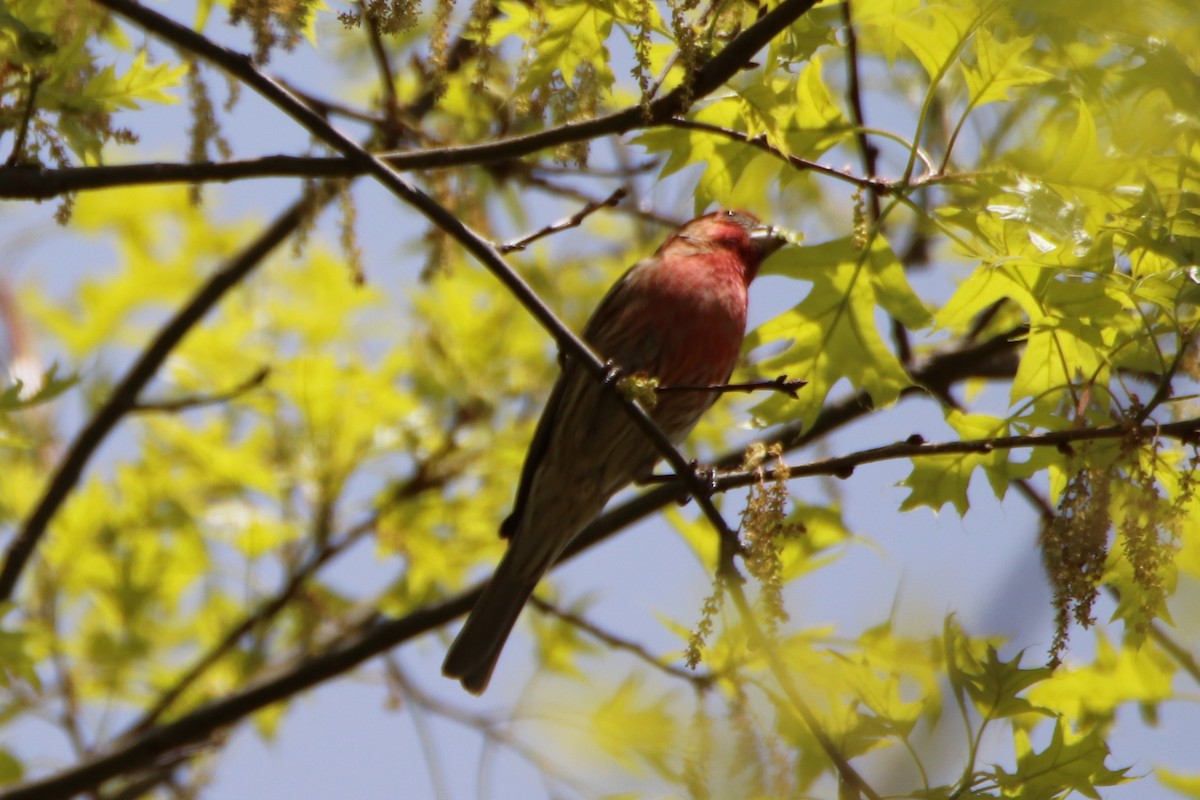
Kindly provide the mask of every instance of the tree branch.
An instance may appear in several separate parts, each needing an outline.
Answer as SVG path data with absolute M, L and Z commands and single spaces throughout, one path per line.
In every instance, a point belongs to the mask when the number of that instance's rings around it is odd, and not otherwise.
M 236 386 L 222 392 L 209 395 L 191 395 L 170 399 L 136 402 L 131 406 L 130 411 L 136 413 L 163 412 L 176 412 L 228 402 L 262 385 L 270 373 L 270 367 L 262 367 L 251 376 Z
M 738 383 L 717 384 L 704 386 L 670 385 L 654 387 L 657 393 L 687 392 L 697 392 L 718 394 L 733 393 L 751 393 L 759 391 L 770 391 L 785 394 L 793 398 L 797 398 L 799 389 L 806 385 L 807 381 L 796 379 L 790 379 L 784 374 L 772 379 L 757 380 Z
M 535 595 L 530 598 L 530 603 L 540 611 L 563 621 L 583 631 L 613 649 L 629 653 L 639 660 L 672 677 L 682 679 L 690 683 L 694 688 L 704 691 L 710 689 L 718 676 L 710 672 L 699 673 L 674 666 L 649 652 L 646 648 L 636 643 L 617 636 L 605 630 L 578 614 L 569 612 Z
M 259 158 L 218 162 L 180 163 L 153 163 L 55 168 L 32 166 L 0 170 L 0 199 L 48 199 L 73 192 L 142 185 L 215 182 L 274 177 L 299 178 L 321 178 L 350 177 L 354 172 L 343 159 L 335 157 L 304 157 L 276 155 Z
M 581 796 L 586 796 L 586 789 L 574 778 L 564 772 L 537 747 L 522 742 L 515 734 L 487 715 L 470 712 L 434 697 L 421 688 L 400 669 L 396 659 L 389 655 L 384 658 L 384 674 L 390 690 L 399 700 L 414 703 L 439 716 L 475 730 L 491 744 L 508 748 L 516 755 L 526 761 L 543 775 L 572 788 Z M 461 763 L 456 762 L 456 767 L 461 768 Z
M 590 215 L 603 208 L 616 206 L 627 194 L 627 189 L 621 187 L 612 192 L 608 197 L 598 201 L 589 201 L 580 211 L 530 234 L 499 247 L 500 252 L 506 254 L 512 252 L 524 250 L 528 245 L 555 233 L 577 227 Z
M 5 163 L 5 168 L 11 168 L 19 166 L 24 155 L 25 146 L 35 107 L 38 90 L 45 76 L 42 72 L 36 70 L 31 74 L 28 84 L 27 95 L 21 119 L 18 126 L 13 149 Z
M 387 136 L 393 140 L 402 127 L 400 123 L 400 106 L 393 69 L 383 41 L 378 22 L 363 0 L 359 0 L 358 5 L 367 34 L 368 42 L 379 73 L 381 89 L 381 103 L 387 123 Z
M 266 177 L 351 177 L 371 172 L 360 158 L 304 158 L 279 155 L 256 159 L 219 163 L 185 164 L 147 164 L 54 169 L 35 167 L 0 171 L 0 199 L 47 199 L 69 192 L 122 186 L 180 182 L 225 181 Z M 378 157 L 400 171 L 483 164 L 515 159 L 564 144 L 611 135 L 669 122 L 683 107 L 684 92 L 679 88 L 643 107 L 639 104 L 602 116 L 490 142 L 425 150 L 383 154 Z M 694 99 L 711 93 L 739 69 L 772 38 L 812 7 L 817 0 L 786 0 L 737 37 L 697 71 L 693 83 Z M 225 48 L 129 0 L 95 0 L 102 5 L 129 18 L 142 27 L 214 63 L 231 74 L 244 79 L 248 70 L 279 88 L 279 84 L 255 70 L 248 57 Z M 417 115 L 424 109 L 413 107 L 408 110 Z M 461 58 L 457 46 L 450 55 Z M 245 81 L 256 89 L 261 89 L 254 81 Z
M 861 188 L 871 188 L 883 194 L 893 194 L 907 187 L 897 182 L 871 177 L 859 177 L 847 171 L 841 170 L 785 153 L 769 143 L 764 135 L 750 136 L 740 131 L 705 122 L 677 117 L 669 121 L 670 126 L 682 129 L 700 131 L 741 143 L 769 154 L 785 162 L 798 170 L 810 171 L 846 182 Z M 4 184 L 0 184 L 1 192 Z
M 1142 439 L 1161 437 L 1174 438 L 1190 443 L 1200 442 L 1200 417 L 1171 423 L 1134 426 L 1123 424 L 1092 428 L 1081 428 L 1035 434 L 1006 436 L 972 440 L 926 443 L 917 435 L 905 441 L 866 450 L 844 456 L 824 459 L 806 464 L 784 468 L 792 479 L 826 474 L 847 479 L 857 466 L 891 460 L 950 454 L 986 454 L 994 451 L 1032 447 L 1062 447 L 1074 442 L 1132 437 Z M 778 470 L 766 467 L 762 472 L 728 472 L 717 475 L 713 481 L 717 492 L 754 484 L 763 477 L 773 478 Z

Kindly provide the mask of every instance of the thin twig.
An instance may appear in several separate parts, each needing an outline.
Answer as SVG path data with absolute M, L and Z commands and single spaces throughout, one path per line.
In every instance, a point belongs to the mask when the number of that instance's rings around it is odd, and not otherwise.
M 616 206 L 627 194 L 627 190 L 622 186 L 602 200 L 589 202 L 576 213 L 514 241 L 502 245 L 497 248 L 503 254 L 523 250 L 530 244 L 555 233 L 577 227 L 590 215 L 603 208 Z
M 806 380 L 790 379 L 785 374 L 779 376 L 774 379 L 703 386 L 673 385 L 655 387 L 655 391 L 659 393 L 684 392 L 697 392 L 718 394 L 739 392 L 748 393 L 765 390 L 782 393 L 794 399 L 798 398 L 798 390 L 808 384 Z
M 270 373 L 270 368 L 264 366 L 243 382 L 234 387 L 223 392 L 210 395 L 189 395 L 168 400 L 134 402 L 130 409 L 130 413 L 167 412 L 176 412 L 224 403 L 236 398 L 262 385 Z
M 507 748 L 538 770 L 541 774 L 583 793 L 585 788 L 578 785 L 575 778 L 564 773 L 554 760 L 546 758 L 542 751 L 522 742 L 498 721 L 487 715 L 472 713 L 437 698 L 422 689 L 401 669 L 395 658 L 390 657 L 384 660 L 386 678 L 390 687 L 402 700 L 416 704 L 441 717 L 477 731 L 490 743 Z
M 59 721 L 60 726 L 65 729 L 76 758 L 86 757 L 92 750 L 85 738 L 80 721 L 80 705 L 74 677 L 65 654 L 61 648 L 62 635 L 57 604 L 58 598 L 56 594 L 48 594 L 45 609 L 45 615 L 52 634 L 50 654 L 61 696 L 63 706 Z
M 689 682 L 697 689 L 704 690 L 710 689 L 718 676 L 710 672 L 700 673 L 677 667 L 652 654 L 643 646 L 614 634 L 601 628 L 580 615 L 561 608 L 535 595 L 530 600 L 531 605 L 544 613 L 561 620 L 583 631 L 614 649 L 629 653 L 650 666 L 674 678 L 680 678 Z
M 402 669 L 394 653 L 389 653 L 382 658 L 384 673 L 392 695 L 401 697 L 409 701 L 409 716 L 412 721 L 432 790 L 434 800 L 446 800 L 449 796 L 444 771 L 443 760 L 440 756 L 436 739 L 426 717 L 429 708 L 423 701 L 424 693 L 418 694 L 415 690 L 415 686 Z
M 628 182 L 632 177 L 652 172 L 660 166 L 661 162 L 658 158 L 648 158 L 641 161 L 631 163 L 614 168 L 609 168 L 588 166 L 585 173 L 578 166 L 549 163 L 540 163 L 529 165 L 532 171 L 545 175 L 560 175 L 576 176 L 585 175 L 590 178 L 613 178 Z
M 382 104 L 387 125 L 383 126 L 389 139 L 395 139 L 403 128 L 400 119 L 400 107 L 394 74 L 375 15 L 370 12 L 364 0 L 359 0 L 360 13 L 365 23 L 369 45 L 377 66 L 382 90 Z M 395 142 L 390 142 L 391 147 Z
M 1150 399 L 1139 411 L 1134 421 L 1139 424 L 1145 422 L 1156 409 L 1172 395 L 1174 378 L 1184 363 L 1193 345 L 1192 329 L 1188 327 L 1180 332 L 1178 349 L 1166 372 L 1160 377 L 1154 393 Z
M 930 184 L 968 179 L 972 176 L 932 173 L 907 181 L 892 180 L 876 177 L 859 177 L 845 170 L 841 170 L 786 153 L 773 146 L 764 135 L 750 136 L 740 131 L 700 121 L 677 117 L 667 123 L 672 127 L 705 132 L 735 141 L 760 150 L 801 170 L 811 171 L 852 184 L 857 187 L 877 192 L 883 196 L 895 195 Z
M 868 138 L 862 100 L 857 35 L 852 16 L 852 0 L 844 0 L 840 5 L 841 14 L 846 36 L 847 98 L 854 127 L 855 138 L 866 176 L 874 178 L 878 171 L 878 149 Z M 890 327 L 897 351 L 897 357 L 901 364 L 908 365 L 912 362 L 912 349 L 907 330 L 904 325 L 896 316 L 892 315 Z M 875 226 L 882 226 L 882 217 L 880 193 L 872 187 L 866 187 L 868 206 L 868 218 L 875 235 L 882 235 L 883 230 L 874 230 Z
M 846 35 L 847 97 L 855 138 L 863 164 L 864 172 L 868 179 L 874 180 L 878 172 L 877 167 L 878 149 L 869 140 L 866 132 L 859 72 L 857 38 L 852 18 L 851 0 L 844 0 L 839 4 Z M 879 194 L 872 185 L 865 185 L 871 204 L 870 213 L 872 221 L 878 220 L 881 213 Z
M 334 101 L 319 97 L 297 86 L 293 82 L 277 77 L 276 81 L 312 109 L 324 117 L 339 116 L 377 128 L 386 127 L 386 121 L 371 113 Z
M 17 132 L 12 152 L 6 161 L 5 166 L 10 168 L 19 166 L 24 150 L 36 103 L 36 98 L 39 87 L 45 76 L 39 71 L 35 71 L 30 77 L 27 98 L 20 123 Z
M 599 198 L 593 197 L 575 187 L 551 181 L 541 176 L 530 173 L 518 174 L 517 178 L 523 185 L 556 197 L 569 198 L 583 203 L 600 202 Z M 685 221 L 661 214 L 649 208 L 644 208 L 630 202 L 614 207 L 614 212 L 626 214 L 636 219 L 652 223 L 657 226 L 673 230 L 681 227 Z

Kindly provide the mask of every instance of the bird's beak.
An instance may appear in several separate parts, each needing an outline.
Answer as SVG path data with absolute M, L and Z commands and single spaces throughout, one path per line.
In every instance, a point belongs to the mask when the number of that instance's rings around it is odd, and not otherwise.
M 760 255 L 764 259 L 768 256 L 788 243 L 783 233 L 773 226 L 767 225 L 759 225 L 750 231 L 750 240 Z

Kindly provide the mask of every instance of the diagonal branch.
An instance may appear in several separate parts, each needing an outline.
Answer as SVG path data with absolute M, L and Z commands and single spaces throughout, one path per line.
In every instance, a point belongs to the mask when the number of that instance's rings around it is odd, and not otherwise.
M 718 678 L 718 674 L 711 672 L 699 672 L 674 666 L 658 656 L 653 655 L 642 645 L 618 636 L 600 627 L 579 614 L 561 608 L 535 595 L 530 598 L 530 603 L 541 612 L 554 617 L 588 634 L 613 649 L 628 653 L 649 666 L 672 677 L 684 680 L 700 691 L 706 691 L 712 688 Z
M 654 390 L 658 393 L 679 393 L 683 392 L 720 394 L 733 393 L 752 393 L 762 391 L 770 391 L 784 394 L 794 399 L 798 398 L 798 390 L 808 384 L 806 380 L 794 379 L 789 379 L 785 373 L 773 379 L 765 379 L 734 383 L 706 385 L 675 385 L 655 386 Z
M 214 394 L 192 395 L 154 401 L 139 401 L 134 403 L 130 410 L 137 413 L 161 412 L 174 413 L 228 402 L 261 386 L 270 374 L 270 368 L 263 366 L 244 381 L 231 388 Z
M 607 197 L 601 200 L 589 201 L 582 209 L 567 217 L 511 242 L 503 245 L 499 248 L 502 253 L 521 251 L 533 243 L 553 234 L 579 226 L 590 215 L 603 208 L 616 206 L 627 195 L 627 191 L 623 186 L 614 191 Z
M 809 171 L 840 180 L 862 189 L 868 189 L 883 195 L 890 195 L 926 183 L 932 182 L 943 177 L 932 175 L 903 182 L 879 178 L 874 175 L 859 177 L 848 171 L 827 166 L 786 153 L 771 144 L 764 135 L 751 136 L 742 131 L 697 120 L 678 117 L 669 121 L 671 127 L 707 133 L 742 143 L 778 158 L 798 170 Z

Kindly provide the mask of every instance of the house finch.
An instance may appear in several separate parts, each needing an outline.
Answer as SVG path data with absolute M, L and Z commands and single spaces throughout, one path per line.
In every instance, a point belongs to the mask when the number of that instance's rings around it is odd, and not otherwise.
M 569 356 L 542 414 L 525 461 L 512 513 L 500 526 L 500 535 L 509 540 L 509 548 L 445 658 L 443 672 L 477 695 L 485 689 L 504 644 L 533 589 L 579 531 L 601 511 L 609 499 L 632 480 L 648 476 L 661 454 L 619 405 L 621 401 Z M 636 263 L 607 293 L 585 327 L 583 337 L 596 353 L 629 374 L 641 372 L 657 378 L 661 386 L 707 386 L 726 382 L 735 365 L 745 333 L 749 287 L 763 259 L 785 243 L 779 234 L 748 213 L 723 209 L 692 220 L 668 238 L 652 257 Z M 664 393 L 650 415 L 674 444 L 682 441 L 718 396 L 714 391 Z

